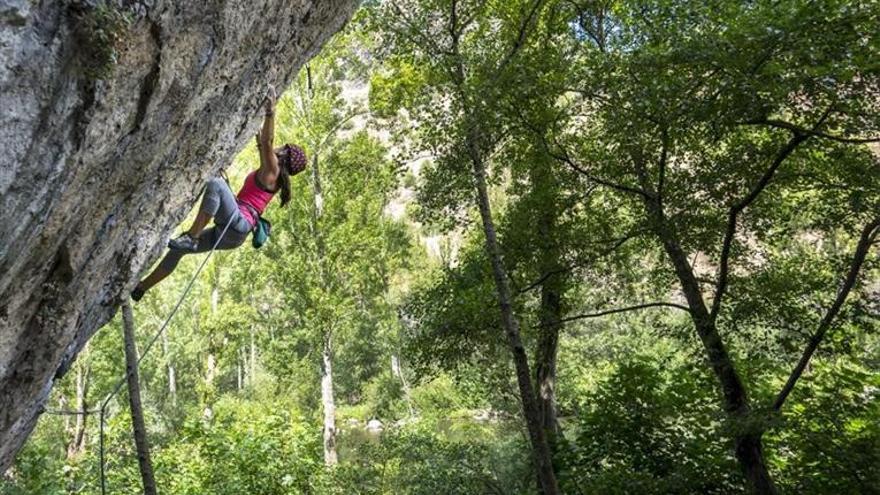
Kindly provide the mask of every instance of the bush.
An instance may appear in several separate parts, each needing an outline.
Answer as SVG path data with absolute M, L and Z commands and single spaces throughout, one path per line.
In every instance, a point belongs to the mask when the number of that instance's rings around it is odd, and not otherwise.
M 320 473 L 323 467 L 320 430 L 294 413 L 284 404 L 265 405 L 228 398 L 224 398 L 214 406 L 215 418 L 209 426 L 198 420 L 188 423 L 182 434 L 186 441 L 175 444 L 173 450 L 162 454 L 158 472 L 165 477 L 164 485 L 193 487 L 188 491 L 171 491 L 175 493 L 210 493 L 220 495 L 249 493 L 272 494 L 295 494 L 309 491 L 313 476 Z
M 773 454 L 771 464 L 779 474 L 779 484 L 789 493 L 814 493 L 821 494 L 852 493 L 880 493 L 880 415 L 880 375 L 844 361 L 830 364 L 816 361 L 810 374 L 799 382 L 785 408 L 783 417 L 784 425 L 778 433 L 771 431 L 767 436 L 766 449 Z
M 71 7 L 75 13 L 76 24 L 74 33 L 80 50 L 80 65 L 86 77 L 90 80 L 104 79 L 109 76 L 117 61 L 118 51 L 123 44 L 129 28 L 132 22 L 130 15 L 109 2 L 99 1 L 92 5 L 85 2 L 72 2 Z
M 742 481 L 736 474 L 738 470 L 722 432 L 722 419 L 719 415 L 715 391 L 704 371 L 681 368 L 665 369 L 649 359 L 632 358 L 619 364 L 586 400 L 588 407 L 578 412 L 569 443 L 563 441 L 558 450 L 559 475 L 569 493 L 723 493 L 728 494 L 742 491 Z
M 359 444 L 356 457 L 327 472 L 321 493 L 334 494 L 370 493 L 419 495 L 493 493 L 511 494 L 529 492 L 533 483 L 527 464 L 529 454 L 520 434 L 503 429 L 472 428 L 466 439 L 452 440 L 443 432 L 444 426 L 431 421 L 419 421 L 382 433 L 381 441 Z M 513 441 L 498 441 L 503 437 Z

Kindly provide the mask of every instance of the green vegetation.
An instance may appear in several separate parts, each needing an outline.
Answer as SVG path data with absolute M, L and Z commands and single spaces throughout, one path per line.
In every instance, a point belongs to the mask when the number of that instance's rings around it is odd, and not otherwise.
M 880 263 L 880 158 L 870 142 L 880 140 L 880 43 L 877 2 L 664 1 L 628 2 L 402 0 L 366 3 L 354 21 L 311 62 L 312 87 L 302 73 L 278 104 L 276 142 L 302 142 L 312 162 L 294 181 L 291 205 L 269 208 L 273 237 L 260 252 L 246 247 L 214 256 L 165 337 L 141 365 L 142 389 L 159 491 L 177 494 L 470 494 L 569 493 L 588 494 L 877 493 L 880 486 Z M 0 494 L 97 492 L 97 419 L 46 415 L 0 486 Z M 98 333 L 51 396 L 52 409 L 93 408 L 122 373 L 120 324 L 116 320 Z M 108 483 L 113 493 L 139 493 L 140 483 L 124 396 L 112 401 L 107 424 Z M 135 308 L 144 341 L 170 309 L 200 260 L 192 257 Z M 259 162 L 254 148 L 247 147 L 230 170 L 234 186 Z
M 74 33 L 81 67 L 86 77 L 90 81 L 104 79 L 109 76 L 117 61 L 118 54 L 132 21 L 130 14 L 112 2 L 100 1 L 93 4 L 77 1 L 70 4 L 75 22 Z

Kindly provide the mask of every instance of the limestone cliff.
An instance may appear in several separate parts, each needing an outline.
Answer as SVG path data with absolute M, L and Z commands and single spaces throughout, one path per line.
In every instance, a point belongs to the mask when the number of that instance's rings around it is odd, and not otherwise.
M 346 22 L 358 2 L 353 0 L 64 1 L 0 0 L 0 261 L 0 474 L 7 468 L 34 425 L 55 379 L 63 374 L 89 337 L 111 317 L 144 268 L 159 255 L 169 234 L 196 199 L 205 178 L 226 166 L 259 126 L 259 103 L 267 82 L 283 88 L 326 39 Z

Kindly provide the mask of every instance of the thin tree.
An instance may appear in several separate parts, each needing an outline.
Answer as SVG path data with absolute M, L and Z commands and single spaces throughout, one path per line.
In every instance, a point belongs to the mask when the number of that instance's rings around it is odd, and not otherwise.
M 323 327 L 321 334 L 322 345 L 321 354 L 321 395 L 323 411 L 323 436 L 325 464 L 329 466 L 336 465 L 338 461 L 336 446 L 335 405 L 335 400 L 333 388 L 333 354 L 332 341 L 333 331 L 331 322 L 322 322 Z M 319 163 L 319 150 L 315 148 L 313 152 L 312 167 L 312 181 L 313 195 L 311 225 L 312 231 L 316 244 L 320 283 L 324 291 L 329 291 L 329 284 L 326 263 L 326 248 L 320 227 L 320 221 L 323 214 L 323 195 Z
M 405 12 L 398 4 L 391 4 L 394 16 L 390 30 L 400 36 L 404 43 L 418 49 L 435 68 L 441 81 L 437 84 L 452 90 L 450 96 L 458 119 L 455 123 L 457 139 L 455 147 L 467 164 L 474 189 L 474 201 L 480 216 L 485 243 L 484 247 L 491 266 L 502 325 L 514 363 L 520 398 L 540 487 L 546 495 L 560 493 L 533 384 L 528 357 L 521 335 L 519 321 L 514 311 L 509 277 L 497 236 L 497 230 L 488 190 L 488 160 L 499 139 L 496 130 L 491 128 L 492 94 L 509 64 L 517 54 L 534 26 L 544 3 L 540 0 L 518 5 L 521 22 L 514 27 L 514 37 L 510 47 L 485 66 L 475 67 L 463 51 L 463 40 L 481 21 L 491 25 L 491 21 L 482 17 L 489 14 L 487 4 L 480 3 L 473 4 L 452 0 L 441 5 L 432 4 L 424 5 L 416 3 L 413 8 L 418 16 L 439 20 L 434 24 L 422 25 L 412 16 L 413 12 Z
M 76 401 L 75 406 L 77 411 L 86 411 L 89 407 L 87 400 L 91 371 L 88 346 L 88 343 L 80 355 L 76 365 Z M 75 424 L 72 438 L 67 450 L 67 456 L 70 458 L 84 451 L 86 446 L 86 426 L 88 415 L 84 414 L 78 414 L 75 418 Z
M 152 466 L 141 401 L 140 389 L 138 373 L 138 355 L 135 342 L 135 325 L 132 310 L 129 303 L 125 302 L 122 307 L 123 313 L 123 329 L 129 399 L 133 427 L 133 431 L 138 461 L 143 483 L 144 495 L 153 495 L 157 493 L 155 480 Z
M 211 330 L 208 340 L 208 352 L 206 360 L 205 385 L 203 419 L 209 422 L 213 417 L 213 405 L 216 392 L 216 379 L 219 371 L 218 366 L 217 357 L 219 353 L 219 346 L 215 332 Z M 218 313 L 220 294 L 220 264 L 215 262 L 212 267 L 210 302 L 210 316 L 215 317 Z
M 168 396 L 172 405 L 176 405 L 177 388 L 176 379 L 176 374 L 173 357 L 170 352 L 169 348 L 168 331 L 166 331 L 161 333 L 163 358 L 165 360 L 167 373 L 168 387 Z

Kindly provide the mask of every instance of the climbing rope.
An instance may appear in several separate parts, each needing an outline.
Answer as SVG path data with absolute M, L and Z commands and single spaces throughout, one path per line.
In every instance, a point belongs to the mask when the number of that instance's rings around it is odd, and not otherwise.
M 104 444 L 104 420 L 106 413 L 106 409 L 111 399 L 116 396 L 130 376 L 127 369 L 125 374 L 116 384 L 112 390 L 103 401 L 99 409 L 80 411 L 58 410 L 42 410 L 43 413 L 55 415 L 82 415 L 99 414 L 99 466 L 101 494 L 106 495 L 105 451 Z M 146 346 L 137 361 L 135 367 L 132 371 L 139 369 L 140 363 L 149 352 L 152 347 L 168 326 L 185 299 L 195 281 L 225 235 L 232 222 L 228 222 L 210 250 L 186 285 L 171 312 Z

